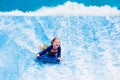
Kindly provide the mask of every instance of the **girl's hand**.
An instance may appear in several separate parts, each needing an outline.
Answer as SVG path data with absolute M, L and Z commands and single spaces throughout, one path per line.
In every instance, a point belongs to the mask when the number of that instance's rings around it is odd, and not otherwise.
M 62 60 L 61 57 L 57 57 L 59 58 L 57 59 L 61 61 Z
M 39 57 L 41 55 L 37 53 L 36 56 Z

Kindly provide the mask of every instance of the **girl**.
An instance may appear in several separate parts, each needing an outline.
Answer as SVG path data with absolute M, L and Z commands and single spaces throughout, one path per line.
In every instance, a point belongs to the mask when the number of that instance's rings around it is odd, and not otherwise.
M 37 58 L 47 53 L 49 56 L 56 56 L 58 60 L 61 60 L 61 53 L 60 40 L 59 38 L 55 38 L 51 41 L 51 45 L 47 47 L 47 48 L 42 51 L 38 53 L 37 53 L 36 57 L 37 55 Z

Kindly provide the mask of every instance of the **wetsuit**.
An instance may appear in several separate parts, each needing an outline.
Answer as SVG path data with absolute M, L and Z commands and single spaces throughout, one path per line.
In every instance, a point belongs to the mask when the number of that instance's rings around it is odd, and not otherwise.
M 38 53 L 38 55 L 39 53 L 41 57 L 43 54 L 47 54 L 51 56 L 55 56 L 58 57 L 56 58 L 61 57 L 61 49 L 60 45 L 57 49 L 53 49 L 53 46 L 51 45 L 44 50 Z M 55 52 L 50 51 L 52 50 L 55 50 Z

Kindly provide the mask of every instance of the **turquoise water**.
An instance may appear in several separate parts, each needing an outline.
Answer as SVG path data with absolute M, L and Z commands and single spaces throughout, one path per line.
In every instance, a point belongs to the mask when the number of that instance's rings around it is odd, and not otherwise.
M 36 1 L 32 0 L 9 0 L 11 1 L 5 0 L 0 0 L 0 11 L 8 11 L 17 10 L 15 9 L 22 11 L 33 11 L 38 9 L 44 6 L 49 7 L 54 7 L 59 5 L 63 5 L 64 3 L 68 1 L 75 2 L 83 4 L 87 6 L 101 6 L 108 5 L 112 7 L 117 7 L 119 10 L 120 6 L 120 0 L 34 0 Z
M 79 3 L 70 2 L 66 2 L 65 4 L 60 3 L 61 5 L 62 6 L 50 7 L 38 8 L 38 10 L 37 11 L 27 12 L 23 12 L 19 10 L 12 11 L 8 12 L 0 12 L 0 80 L 67 80 L 120 80 L 120 44 L 120 13 L 119 9 L 116 8 L 118 7 L 113 7 L 109 5 L 100 7 L 98 6 L 89 6 L 89 7 Z M 56 64 L 44 63 L 40 62 L 35 59 L 35 54 L 40 51 L 40 45 L 46 44 L 50 44 L 50 42 L 54 37 L 58 37 L 61 39 L 62 55 L 62 61 L 60 64 Z

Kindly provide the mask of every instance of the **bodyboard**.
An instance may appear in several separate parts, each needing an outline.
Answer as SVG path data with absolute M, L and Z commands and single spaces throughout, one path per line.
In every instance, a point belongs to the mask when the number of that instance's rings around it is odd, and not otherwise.
M 55 63 L 59 63 L 61 61 L 57 59 L 56 56 L 50 56 L 47 54 L 45 54 L 39 57 L 36 58 L 43 62 Z

